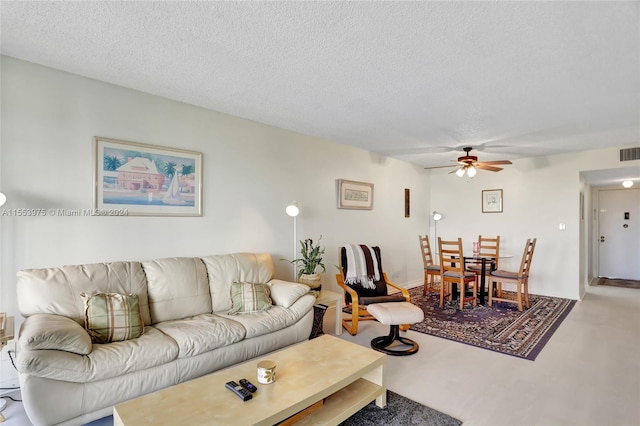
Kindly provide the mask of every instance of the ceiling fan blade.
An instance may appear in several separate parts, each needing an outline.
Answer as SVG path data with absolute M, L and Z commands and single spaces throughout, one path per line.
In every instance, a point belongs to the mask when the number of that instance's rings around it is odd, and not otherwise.
M 452 165 L 441 166 L 425 167 L 423 168 L 426 169 L 434 169 L 445 168 L 456 167 L 460 167 L 456 164 L 452 164 Z
M 495 167 L 490 165 L 488 165 L 485 163 L 476 163 L 475 166 L 478 169 L 491 171 L 496 172 L 503 170 L 503 169 L 499 167 Z
M 425 169 L 430 169 L 452 167 L 458 168 L 450 172 L 450 174 L 462 170 L 463 174 L 470 168 L 472 168 L 496 172 L 503 170 L 501 167 L 495 167 L 498 165 L 508 165 L 513 163 L 509 160 L 501 160 L 481 162 L 479 161 L 477 156 L 471 155 L 471 151 L 475 148 L 468 146 L 463 147 L 465 155 L 458 157 L 457 161 L 451 160 L 455 165 L 451 166 L 447 166 L 425 167 Z M 473 172 L 472 176 L 476 174 Z
M 436 154 L 448 152 L 453 151 L 459 151 L 458 147 L 436 146 L 423 146 L 421 147 L 411 147 L 394 149 L 382 150 L 378 151 L 380 154 L 388 156 L 404 155 L 421 154 Z
M 482 164 L 489 165 L 504 165 L 511 164 L 513 163 L 509 160 L 498 160 L 496 161 L 485 161 L 481 162 Z

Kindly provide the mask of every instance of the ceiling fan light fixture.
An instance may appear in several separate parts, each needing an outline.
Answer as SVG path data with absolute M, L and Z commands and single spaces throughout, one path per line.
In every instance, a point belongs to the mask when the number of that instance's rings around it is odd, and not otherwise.
M 456 161 L 452 161 L 455 165 L 448 165 L 429 167 L 425 167 L 425 169 L 434 169 L 456 167 L 454 170 L 449 172 L 450 175 L 454 173 L 461 178 L 466 174 L 469 178 L 473 178 L 477 173 L 478 169 L 485 171 L 498 172 L 504 169 L 498 166 L 513 164 L 510 160 L 499 160 L 480 162 L 477 156 L 470 154 L 472 147 L 464 147 L 463 149 L 465 155 L 458 157 Z

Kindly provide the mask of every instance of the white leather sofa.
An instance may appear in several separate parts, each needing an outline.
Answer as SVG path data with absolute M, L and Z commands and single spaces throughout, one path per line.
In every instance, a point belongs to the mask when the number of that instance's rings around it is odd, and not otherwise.
M 198 258 L 170 258 L 139 262 L 118 262 L 23 270 L 18 273 L 17 289 L 19 309 L 25 320 L 20 329 L 18 341 L 17 362 L 24 406 L 29 419 L 36 425 L 66 424 L 71 425 L 83 424 L 111 414 L 113 406 L 124 401 L 189 380 L 307 339 L 311 332 L 315 299 L 304 285 L 273 279 L 274 269 L 270 254 L 239 253 Z M 145 333 L 136 339 L 104 344 L 93 343 L 84 327 L 84 303 L 80 293 L 99 293 L 137 294 Z M 273 305 L 268 311 L 229 316 L 225 314 L 231 307 L 230 286 L 236 282 L 269 283 Z M 226 392 L 223 388 L 210 392 Z

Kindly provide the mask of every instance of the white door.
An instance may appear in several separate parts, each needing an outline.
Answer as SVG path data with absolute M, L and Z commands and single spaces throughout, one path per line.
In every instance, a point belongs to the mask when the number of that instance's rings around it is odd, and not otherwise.
M 599 277 L 640 280 L 640 189 L 626 189 L 624 190 L 603 190 L 599 192 L 599 204 L 600 208 L 599 219 Z

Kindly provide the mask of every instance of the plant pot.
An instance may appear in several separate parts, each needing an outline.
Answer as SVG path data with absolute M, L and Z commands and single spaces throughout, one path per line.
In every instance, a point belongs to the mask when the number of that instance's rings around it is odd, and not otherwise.
M 318 272 L 313 274 L 302 274 L 299 279 L 298 282 L 306 285 L 310 287 L 311 291 L 315 293 L 316 297 L 321 289 L 321 276 Z

